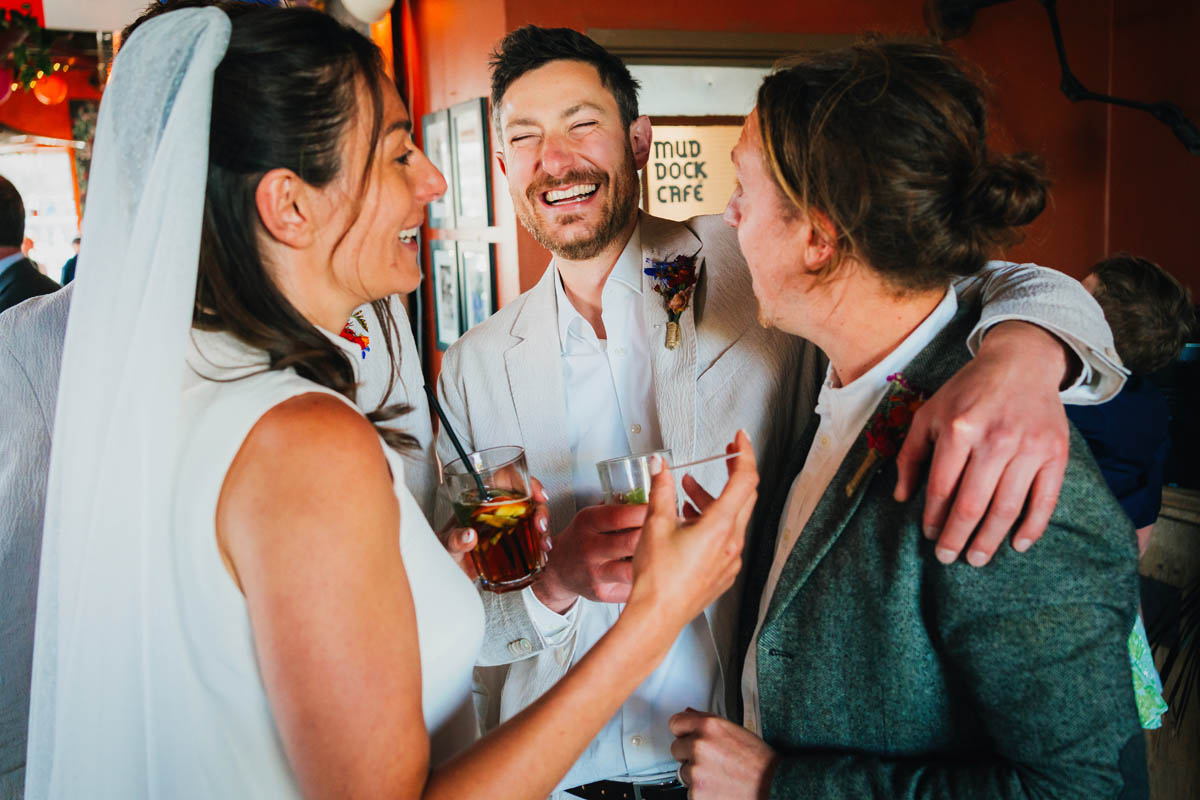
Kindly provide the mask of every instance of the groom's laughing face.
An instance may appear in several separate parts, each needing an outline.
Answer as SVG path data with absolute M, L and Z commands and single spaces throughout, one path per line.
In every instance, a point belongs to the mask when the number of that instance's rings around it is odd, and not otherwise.
M 602 84 L 598 71 L 585 61 L 561 60 L 548 63 L 517 78 L 504 93 L 499 109 L 500 159 L 519 218 L 536 240 L 556 255 L 573 261 L 595 257 L 626 229 L 636 212 L 638 191 L 637 170 L 644 166 L 649 150 L 649 122 L 644 116 L 625 127 L 613 94 Z

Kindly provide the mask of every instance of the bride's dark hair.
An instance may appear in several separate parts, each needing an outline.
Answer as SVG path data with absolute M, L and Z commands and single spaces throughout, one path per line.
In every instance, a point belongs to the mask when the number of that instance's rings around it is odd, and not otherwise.
M 378 48 L 362 35 L 322 13 L 306 8 L 282 9 L 248 3 L 183 0 L 149 12 L 126 31 L 126 35 L 151 16 L 185 7 L 215 6 L 231 17 L 232 29 L 228 48 L 214 75 L 208 169 L 193 324 L 200 329 L 226 332 L 269 355 L 269 369 L 293 368 L 300 375 L 356 401 L 357 391 L 354 368 L 347 354 L 299 312 L 271 280 L 257 247 L 260 225 L 255 196 L 258 183 L 270 169 L 287 168 L 313 187 L 327 186 L 342 169 L 341 149 L 346 130 L 357 114 L 370 114 L 370 144 L 360 183 L 360 199 L 366 188 L 382 126 L 382 81 L 387 80 Z M 383 330 L 371 331 L 372 341 L 384 341 L 392 370 L 384 400 L 394 386 L 399 357 L 393 346 L 397 326 L 385 299 L 372 303 Z M 376 408 L 367 415 L 388 445 L 398 449 L 417 445 L 413 436 L 380 424 L 412 410 L 402 404 Z M 371 105 L 358 107 L 358 88 L 366 87 Z

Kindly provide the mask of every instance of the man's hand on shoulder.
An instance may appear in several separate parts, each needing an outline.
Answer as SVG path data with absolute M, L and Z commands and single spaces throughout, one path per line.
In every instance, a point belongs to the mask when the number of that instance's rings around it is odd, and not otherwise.
M 1032 324 L 1005 321 L 991 329 L 975 357 L 920 408 L 897 459 L 899 478 L 894 497 L 903 503 L 913 493 L 926 462 L 930 462 L 923 523 L 926 538 L 938 538 L 937 555 L 945 564 L 955 560 L 974 533 L 966 560 L 977 567 L 987 563 L 1021 516 L 1023 521 L 1012 537 L 1012 547 L 1022 553 L 1042 535 L 1056 505 L 1068 460 L 1069 430 L 1059 391 L 1067 376 L 1076 368 L 1074 357 L 1056 337 Z
M 532 588 L 535 595 L 547 608 L 559 613 L 568 610 L 580 596 L 599 602 L 625 602 L 629 595 L 633 575 L 631 558 L 635 550 L 648 509 L 647 505 L 601 505 L 582 508 L 566 529 L 552 537 L 552 548 L 546 568 Z

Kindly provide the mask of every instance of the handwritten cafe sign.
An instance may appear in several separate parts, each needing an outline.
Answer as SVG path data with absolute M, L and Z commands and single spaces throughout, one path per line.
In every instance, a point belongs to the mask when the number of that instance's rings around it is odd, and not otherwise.
M 648 211 L 655 216 L 679 220 L 702 214 L 717 214 L 723 211 L 732 193 L 735 182 L 730 153 L 740 134 L 740 125 L 689 126 L 683 125 L 655 125 L 653 129 L 651 155 L 644 174 L 647 191 Z

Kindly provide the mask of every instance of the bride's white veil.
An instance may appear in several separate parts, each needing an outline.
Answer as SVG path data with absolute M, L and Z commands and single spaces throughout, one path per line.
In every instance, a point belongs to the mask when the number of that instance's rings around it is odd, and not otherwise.
M 154 590 L 162 575 L 172 492 L 180 398 L 195 287 L 207 170 L 213 75 L 228 46 L 231 23 L 221 10 L 206 8 L 173 11 L 141 25 L 118 55 L 101 104 L 76 287 L 67 328 L 53 439 L 37 613 L 26 784 L 27 798 L 170 796 L 173 788 L 162 783 L 165 766 L 151 757 L 157 725 L 172 709 L 161 704 L 172 665 L 149 657 L 155 642 L 168 635 L 148 598 L 171 596 Z

